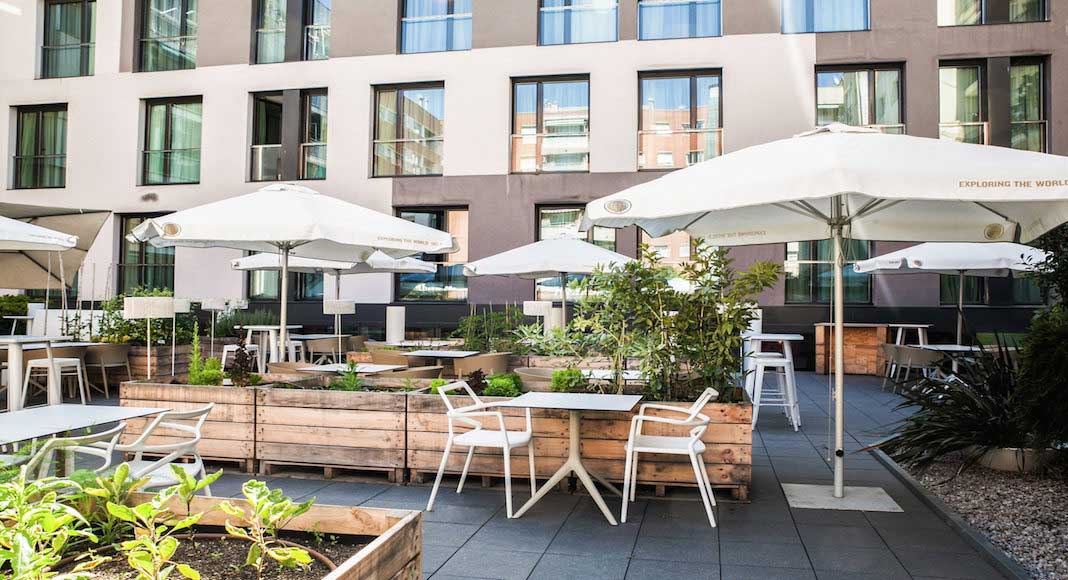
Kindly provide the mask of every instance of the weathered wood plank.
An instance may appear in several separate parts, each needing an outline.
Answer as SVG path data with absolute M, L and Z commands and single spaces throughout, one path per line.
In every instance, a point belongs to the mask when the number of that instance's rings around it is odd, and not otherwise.
M 372 411 L 346 411 L 326 409 L 291 407 L 257 407 L 257 425 L 294 425 L 298 426 L 315 425 L 326 427 L 354 428 L 404 431 L 404 413 Z
M 311 446 L 304 444 L 256 442 L 256 457 L 261 461 L 288 462 L 309 465 L 332 466 L 357 469 L 362 467 L 375 468 L 404 468 L 404 448 L 390 449 L 358 448 L 336 446 Z

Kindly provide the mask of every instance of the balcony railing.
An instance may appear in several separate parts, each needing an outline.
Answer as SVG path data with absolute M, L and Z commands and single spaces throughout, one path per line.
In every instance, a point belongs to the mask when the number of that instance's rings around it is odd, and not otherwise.
M 148 72 L 153 71 L 164 71 L 196 68 L 197 36 L 178 36 L 162 38 L 149 38 L 141 39 L 141 53 L 140 70 Z
M 301 179 L 325 179 L 327 166 L 327 145 L 323 143 L 306 143 L 301 145 Z
M 327 23 L 326 25 L 306 25 L 304 31 L 304 60 L 320 60 L 329 58 L 330 49 L 331 27 Z
M 43 63 L 42 76 L 46 78 L 55 78 L 72 77 L 86 75 L 93 75 L 94 67 L 93 68 L 95 47 L 93 43 L 45 46 L 42 47 L 42 59 Z
M 423 139 L 374 140 L 374 176 L 384 176 L 438 175 L 442 174 L 443 140 L 442 136 Z
M 985 122 L 955 122 L 951 123 L 939 123 L 940 138 L 964 143 L 985 144 L 989 144 L 989 123 Z
M 869 128 L 875 129 L 887 134 L 905 134 L 905 124 L 875 124 L 873 125 L 868 125 Z
M 17 189 L 63 187 L 65 183 L 66 154 L 55 154 L 53 155 L 21 156 L 14 156 L 15 176 L 13 188 Z
M 701 129 L 666 131 L 658 130 L 639 131 L 639 149 L 638 164 L 640 170 L 672 169 L 683 168 L 723 154 L 723 129 L 715 129 Z
M 282 144 L 265 144 L 251 146 L 251 172 L 250 177 L 251 181 L 276 181 L 281 180 L 282 162 Z
M 589 171 L 590 148 L 589 143 L 589 133 L 549 134 L 531 134 L 512 135 L 512 171 L 516 173 L 580 172 Z
M 187 148 L 185 149 L 151 150 L 142 152 L 144 184 L 160 184 L 195 183 L 199 181 L 200 169 L 200 148 Z
M 1040 152 L 1045 152 L 1047 149 L 1047 121 L 1043 120 L 1038 120 L 1034 121 L 1015 121 L 1011 122 L 1011 146 L 1016 149 Z
M 418 17 L 405 17 L 402 21 L 402 54 L 462 50 L 467 50 L 471 48 L 472 13 L 461 13 Z

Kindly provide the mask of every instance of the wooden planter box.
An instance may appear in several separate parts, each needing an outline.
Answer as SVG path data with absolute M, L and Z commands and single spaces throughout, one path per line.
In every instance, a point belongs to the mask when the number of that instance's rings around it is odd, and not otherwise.
M 290 521 L 283 529 L 293 531 L 317 530 L 321 533 L 374 537 L 375 539 L 344 562 L 336 562 L 337 568 L 322 580 L 365 580 L 372 579 L 393 580 L 417 580 L 422 578 L 422 535 L 421 512 L 409 510 L 314 505 L 308 512 Z M 195 497 L 191 506 L 191 513 L 204 513 L 198 525 L 223 527 L 228 516 L 217 508 L 223 498 Z M 171 511 L 180 516 L 187 515 L 184 504 L 174 497 L 169 504 Z M 149 494 L 137 493 L 131 499 L 131 505 L 149 501 L 153 496 Z M 228 500 L 247 509 L 242 500 Z
M 406 423 L 407 392 L 351 392 L 270 388 L 256 388 L 256 457 L 260 463 L 260 471 L 268 475 L 277 465 L 292 465 L 322 467 L 327 478 L 332 477 L 337 469 L 386 472 L 391 482 L 403 482 L 405 473 Z M 323 377 L 305 381 L 328 380 L 333 377 Z
M 714 403 L 706 406 L 703 412 L 712 419 L 703 439 L 707 447 L 704 458 L 712 487 L 729 490 L 736 499 L 746 500 L 752 480 L 752 408 L 750 404 L 726 404 Z M 408 464 L 413 480 L 423 480 L 437 472 L 447 438 L 448 426 L 444 404 L 438 395 L 413 394 L 408 397 Z M 633 413 L 584 413 L 582 423 L 582 451 L 585 463 L 591 470 L 611 481 L 622 482 L 625 462 L 624 450 Z M 566 459 L 568 444 L 568 413 L 563 411 L 532 409 L 535 449 L 535 470 L 539 477 L 550 477 Z M 696 486 L 695 475 L 687 457 L 679 456 L 642 454 L 638 467 L 638 484 L 655 485 L 660 492 L 663 486 Z M 476 449 L 469 474 L 498 477 L 503 475 L 502 454 L 498 451 Z M 514 478 L 526 477 L 529 473 L 525 448 L 513 451 L 511 470 Z M 524 410 L 502 408 L 508 429 L 522 430 L 525 425 Z M 468 448 L 457 448 L 451 452 L 446 468 L 447 473 L 460 474 Z M 645 434 L 685 435 L 688 430 L 666 425 L 649 423 L 645 428 Z M 481 418 L 485 428 L 498 429 L 496 419 Z M 457 396 L 456 407 L 472 404 L 469 398 Z M 690 403 L 668 403 L 688 409 Z M 485 402 L 504 400 L 490 397 Z
M 120 405 L 125 406 L 166 408 L 176 410 L 193 410 L 211 403 L 215 404 L 202 429 L 202 438 L 197 448 L 202 457 L 209 460 L 239 462 L 247 474 L 254 471 L 256 389 L 245 389 L 233 387 L 198 386 L 134 381 L 122 383 L 120 387 Z M 130 443 L 138 437 L 152 417 L 126 420 L 127 426 L 122 436 L 122 443 Z M 149 439 L 149 444 L 167 444 L 186 438 L 187 434 L 175 433 L 169 436 L 164 430 Z
M 154 346 L 151 350 L 152 377 L 171 376 L 171 353 L 172 347 L 168 346 Z M 144 346 L 131 346 L 128 357 L 132 374 L 131 380 L 144 379 L 148 376 L 148 348 Z M 175 375 L 187 375 L 191 349 L 191 345 L 178 345 L 174 347 L 175 355 Z M 217 346 L 217 350 L 221 353 L 221 347 Z
M 890 328 L 883 324 L 847 323 L 843 335 L 844 349 L 843 347 L 844 370 L 845 374 L 870 375 L 881 375 L 885 362 L 882 351 L 882 345 L 890 341 Z M 815 327 L 815 337 L 816 373 L 826 374 L 834 370 L 834 350 L 833 345 L 834 329 L 832 325 L 818 323 Z
M 540 355 L 513 355 L 509 357 L 508 365 L 510 369 L 527 367 L 538 368 L 549 368 L 560 369 L 575 366 L 586 369 L 611 369 L 614 361 L 608 357 L 589 357 L 585 358 L 544 356 Z M 628 359 L 627 368 L 638 368 L 640 361 L 636 359 Z

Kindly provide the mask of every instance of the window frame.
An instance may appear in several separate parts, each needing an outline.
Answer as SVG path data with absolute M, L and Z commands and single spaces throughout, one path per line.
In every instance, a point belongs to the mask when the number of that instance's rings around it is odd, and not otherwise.
M 328 130 L 329 124 L 329 90 L 325 88 L 315 88 L 313 89 L 301 89 L 300 94 L 301 109 L 300 114 L 300 151 L 298 157 L 298 180 L 325 180 L 328 176 L 328 168 L 324 166 L 324 177 L 308 177 L 306 173 L 305 152 L 305 147 L 323 147 L 329 151 L 326 131 L 322 141 L 309 141 L 309 134 L 311 114 L 311 96 L 321 96 L 326 99 L 327 109 L 324 123 Z M 284 103 L 283 105 L 283 116 L 284 114 Z
M 866 16 L 867 16 L 864 28 L 842 30 L 829 30 L 821 31 L 819 30 L 786 32 L 785 27 L 785 23 L 784 16 L 786 12 L 785 7 L 786 2 L 794 1 L 811 2 L 813 7 L 813 12 L 815 12 L 815 3 L 823 0 L 780 0 L 780 33 L 784 35 L 801 34 L 816 34 L 837 33 L 860 32 L 872 31 L 871 18 L 871 0 L 863 0 L 867 5 Z
M 314 6 L 315 0 L 302 0 L 302 15 L 301 38 L 302 45 L 301 50 L 301 61 L 308 61 L 329 60 L 331 56 L 328 48 L 327 57 L 320 59 L 315 59 L 309 58 L 308 49 L 308 40 L 310 29 L 326 30 L 328 38 L 332 32 L 333 4 L 331 1 L 330 12 L 330 23 L 325 25 L 317 25 L 312 22 Z
M 40 153 L 43 140 L 43 115 L 47 112 L 68 112 L 68 103 L 50 103 L 52 104 L 15 106 L 15 125 L 14 154 L 11 159 L 15 160 L 12 172 L 12 190 L 47 189 L 61 189 L 66 187 L 66 165 L 67 151 L 66 140 L 68 128 L 64 128 L 64 141 L 62 157 L 64 161 L 64 176 L 62 185 L 42 186 L 43 168 L 35 161 L 33 168 L 32 187 L 19 187 L 21 174 L 20 165 L 17 160 L 26 156 L 18 155 L 23 123 L 22 113 L 33 113 L 36 118 L 36 124 L 34 136 L 34 146 L 35 154 L 31 156 L 34 160 L 44 157 L 61 157 L 55 154 L 44 155 Z M 69 124 L 69 115 L 67 120 Z
M 719 102 L 717 127 L 720 134 L 720 150 L 718 156 L 723 155 L 724 145 L 723 138 L 724 132 L 723 95 L 723 75 L 722 68 L 705 68 L 701 69 L 683 69 L 642 71 L 638 72 L 637 90 L 638 98 L 637 114 L 638 140 L 635 160 L 639 172 L 668 172 L 682 169 L 678 167 L 665 168 L 655 167 L 642 168 L 640 162 L 642 143 L 641 137 L 644 117 L 643 96 L 643 81 L 648 79 L 667 78 L 687 78 L 689 82 L 690 116 L 690 128 L 696 131 L 697 119 L 697 77 L 715 77 L 719 78 Z M 688 158 L 693 151 L 687 152 Z
M 432 206 L 394 206 L 394 216 L 403 220 L 402 213 L 440 213 L 444 216 L 451 211 L 465 211 L 468 215 L 468 240 L 470 239 L 470 223 L 471 210 L 469 205 L 434 205 Z M 400 277 L 405 274 L 393 273 L 392 298 L 394 303 L 407 305 L 428 304 L 465 304 L 470 303 L 470 287 L 468 284 L 466 294 L 462 300 L 434 299 L 404 300 L 400 298 Z M 413 257 L 429 262 L 439 267 L 444 263 L 434 261 L 424 260 L 426 253 L 422 253 Z M 447 253 L 429 254 L 432 255 L 448 255 Z M 470 253 L 468 252 L 468 257 L 470 262 Z M 437 230 L 447 232 L 448 230 Z
M 537 46 L 565 46 L 587 44 L 594 44 L 616 42 L 620 42 L 620 0 L 615 0 L 615 17 L 614 21 L 615 27 L 615 38 L 608 40 L 598 40 L 578 42 L 572 42 L 567 40 L 571 34 L 570 27 L 565 26 L 564 34 L 565 38 L 564 42 L 552 44 L 546 44 L 542 42 L 543 23 L 542 18 L 544 0 L 538 0 L 537 11 Z M 569 9 L 568 14 L 573 14 L 570 9 L 574 7 L 573 0 L 564 0 L 566 9 Z
M 1036 65 L 1039 67 L 1040 87 L 1039 93 L 1040 103 L 1039 109 L 1040 113 L 1040 119 L 1036 121 L 1012 121 L 1011 100 L 1010 96 L 1010 108 L 1008 112 L 1010 127 L 1022 123 L 1032 123 L 1037 122 L 1042 125 L 1042 147 L 1040 152 L 1047 153 L 1050 148 L 1049 130 L 1050 112 L 1050 74 L 1049 57 L 1044 55 L 1039 56 L 1029 55 L 1028 56 L 1010 57 L 1009 69 L 1010 77 L 1010 90 L 1011 88 L 1011 69 L 1016 66 Z
M 248 182 L 253 183 L 261 183 L 282 181 L 282 174 L 284 160 L 282 156 L 283 146 L 285 139 L 284 135 L 285 113 L 285 103 L 284 90 L 269 90 L 267 91 L 258 91 L 250 93 L 251 103 L 251 128 L 250 133 Z M 272 96 L 277 96 L 281 102 L 281 114 L 279 118 L 279 143 L 256 143 L 257 107 L 257 101 Z M 265 147 L 278 147 L 278 159 L 277 168 L 279 172 L 275 178 L 261 179 L 255 179 L 256 164 L 253 159 L 254 152 Z
M 541 223 L 542 211 L 547 210 L 578 210 L 585 214 L 585 206 L 581 204 L 557 203 L 535 204 L 534 219 L 535 242 L 544 240 L 542 233 Z M 544 300 L 545 298 L 539 296 L 540 281 L 545 280 L 559 279 L 561 276 L 552 276 L 545 278 L 534 279 L 534 300 Z M 592 226 L 587 232 L 583 241 L 595 245 L 594 230 L 604 226 Z M 614 232 L 612 252 L 618 252 L 619 245 L 618 231 L 611 228 L 603 228 Z M 573 279 L 582 279 L 588 277 L 588 274 L 568 273 L 567 277 L 569 281 Z
M 1014 21 L 1010 20 L 990 22 L 987 19 L 988 12 L 987 7 L 987 0 L 982 0 L 980 8 L 980 16 L 978 22 L 967 24 L 939 24 L 937 21 L 937 13 L 938 7 L 936 2 L 936 26 L 940 28 L 974 27 L 983 26 L 992 26 L 1004 24 L 1021 24 L 1034 23 L 1051 22 L 1051 2 L 1047 0 L 1039 0 L 1042 4 L 1042 10 L 1043 14 L 1042 18 L 1036 20 Z
M 789 306 L 818 305 L 830 304 L 830 300 L 824 301 L 819 299 L 820 282 L 819 275 L 812 276 L 808 286 L 809 299 L 805 301 L 790 300 L 789 294 L 786 290 L 787 279 L 784 274 L 783 286 L 784 290 L 784 305 Z M 835 266 L 833 260 L 818 260 L 812 259 L 791 261 L 788 259 L 790 242 L 782 243 L 783 253 L 783 264 L 794 263 L 798 265 L 826 265 L 830 267 L 829 271 L 833 272 Z M 867 274 L 867 295 L 865 301 L 846 301 L 845 306 L 872 306 L 874 290 L 871 274 Z M 818 255 L 818 244 L 828 239 L 810 240 L 794 242 L 800 244 L 810 244 L 811 255 Z M 866 243 L 868 247 L 868 256 L 873 255 L 874 241 L 870 240 L 843 240 L 847 252 L 849 243 L 859 241 Z M 846 254 L 846 266 L 857 261 L 854 257 L 851 261 Z
M 536 84 L 536 136 L 540 138 L 545 135 L 544 128 L 544 83 L 572 82 L 581 81 L 587 83 L 587 116 L 586 120 L 587 130 L 585 135 L 588 139 L 592 137 L 593 130 L 592 117 L 592 85 L 589 74 L 565 74 L 562 75 L 512 77 L 510 93 L 511 109 L 509 128 L 509 174 L 524 175 L 559 174 L 587 174 L 591 172 L 592 164 L 592 147 L 586 152 L 590 159 L 587 163 L 587 169 L 583 170 L 552 171 L 546 172 L 540 169 L 542 163 L 538 163 L 539 168 L 533 172 L 517 171 L 513 163 L 514 153 L 514 139 L 518 136 L 515 132 L 517 116 L 516 86 L 523 84 Z
M 444 166 L 442 162 L 441 173 L 414 174 L 398 173 L 390 175 L 381 175 L 377 174 L 376 149 L 378 142 L 385 142 L 396 143 L 418 141 L 426 142 L 435 141 L 441 141 L 444 154 L 445 131 L 439 136 L 429 139 L 404 139 L 403 106 L 403 94 L 408 90 L 431 89 L 441 89 L 444 101 L 445 81 L 429 81 L 425 82 L 372 85 L 372 108 L 373 122 L 372 126 L 370 154 L 371 169 L 370 174 L 371 178 L 400 178 L 423 177 L 441 177 L 444 173 Z M 396 97 L 394 105 L 397 119 L 394 125 L 394 135 L 392 139 L 378 139 L 379 121 L 379 92 L 396 91 Z
M 701 36 L 690 34 L 686 36 L 676 36 L 661 38 L 642 38 L 642 4 L 648 2 L 650 6 L 659 3 L 667 3 L 672 0 L 637 0 L 637 40 L 642 41 L 656 41 L 703 38 L 718 38 L 724 36 L 723 29 L 723 4 L 725 0 L 715 0 L 719 8 L 719 33 L 715 35 L 705 35 Z M 696 17 L 694 13 L 696 12 L 696 3 L 703 0 L 684 0 L 690 8 L 691 13 L 688 20 L 688 26 L 692 32 L 695 28 L 696 24 Z
M 324 272 L 289 272 L 290 279 L 288 286 L 291 295 L 286 298 L 288 302 L 295 303 L 321 302 L 325 294 L 325 282 L 322 296 L 310 296 L 304 293 L 305 279 L 311 276 L 324 276 Z M 281 271 L 247 271 L 245 275 L 245 286 L 244 293 L 245 299 L 251 302 L 262 303 L 276 302 L 280 300 L 280 296 L 268 297 L 253 297 L 251 293 L 252 283 L 252 277 L 257 274 L 272 274 L 280 280 Z M 279 282 L 279 294 L 282 286 Z
M 149 212 L 141 213 L 117 214 L 120 235 L 118 237 L 119 253 L 116 284 L 117 293 L 125 295 L 128 291 L 137 288 L 144 288 L 144 268 L 150 266 L 154 267 L 169 266 L 171 270 L 171 288 L 164 288 L 173 291 L 176 284 L 175 253 L 174 248 L 170 248 L 171 264 L 152 265 L 145 263 L 145 249 L 149 242 L 138 242 L 138 262 L 134 264 L 126 263 L 126 254 L 124 244 L 128 243 L 123 234 L 127 220 L 134 219 L 146 220 L 168 215 L 168 212 Z M 125 266 L 136 266 L 138 271 L 138 284 L 133 288 L 126 288 L 124 280 Z
M 899 73 L 899 92 L 898 101 L 901 105 L 899 110 L 901 134 L 907 134 L 908 124 L 907 112 L 906 63 L 900 62 L 882 62 L 878 63 L 865 63 L 834 65 L 817 65 L 815 70 L 814 83 L 815 106 L 814 113 L 814 126 L 827 126 L 819 124 L 819 74 L 824 73 L 837 73 L 868 72 L 869 108 L 869 118 L 874 122 L 877 118 L 877 104 L 876 100 L 877 73 L 881 71 L 893 71 Z M 881 130 L 886 127 L 893 127 L 897 125 L 883 125 L 874 124 L 865 126 Z
M 189 11 L 189 0 L 180 0 L 181 4 L 180 10 L 182 14 L 179 35 L 172 37 L 164 37 L 150 38 L 146 36 L 149 13 L 147 4 L 151 0 L 139 0 L 138 7 L 139 12 L 138 16 L 139 26 L 136 55 L 136 72 L 168 72 L 180 70 L 193 70 L 197 68 L 197 60 L 195 56 L 190 60 L 186 48 L 190 39 L 194 43 L 198 42 L 199 26 L 199 13 L 200 5 L 198 0 L 197 7 L 197 34 L 189 35 L 189 22 L 186 16 Z M 172 69 L 162 69 L 146 70 L 144 65 L 146 41 L 158 41 L 167 39 L 174 39 L 180 42 L 183 59 L 191 62 L 191 66 Z
M 465 48 L 450 48 L 453 44 L 453 31 L 451 26 L 447 27 L 446 46 L 444 50 L 423 51 L 415 52 L 408 52 L 404 50 L 405 44 L 404 30 L 406 22 L 415 17 L 409 17 L 406 15 L 407 9 L 407 0 L 398 0 L 400 4 L 399 8 L 398 37 L 398 41 L 397 54 L 428 54 L 444 52 L 460 52 L 474 49 L 472 41 L 472 46 Z M 455 9 L 455 0 L 447 0 L 447 11 L 445 16 L 446 20 L 455 21 L 456 14 Z M 471 16 L 472 26 L 472 37 L 473 35 L 473 20 L 474 8 L 472 3 L 472 12 L 468 13 L 459 13 Z
M 983 144 L 990 145 L 990 115 L 988 97 L 988 78 L 987 61 L 983 59 L 973 59 L 951 60 L 939 60 L 937 68 L 939 76 L 943 68 L 976 68 L 979 74 L 978 79 L 979 122 L 983 127 Z M 941 140 L 941 132 L 943 125 L 959 125 L 961 122 L 949 123 L 943 123 L 939 115 L 938 122 L 939 136 Z M 941 108 L 941 83 L 939 79 L 939 85 L 935 103 L 936 107 Z
M 191 185 L 199 184 L 202 167 L 198 159 L 198 175 L 196 181 L 168 182 L 155 183 L 148 180 L 148 164 L 145 158 L 147 153 L 155 151 L 171 152 L 179 150 L 169 148 L 171 143 L 173 119 L 172 110 L 174 105 L 183 104 L 201 104 L 201 122 L 200 126 L 201 138 L 203 134 L 203 96 L 194 96 L 152 98 L 143 100 L 144 133 L 142 138 L 141 161 L 141 172 L 139 186 Z M 151 131 L 151 108 L 158 105 L 166 105 L 164 136 L 164 142 L 168 144 L 167 149 L 153 150 L 148 148 Z M 170 156 L 164 156 L 164 175 L 169 175 L 170 163 Z M 203 150 L 201 146 L 198 150 Z
M 92 76 L 96 70 L 89 70 L 93 63 L 90 55 L 95 53 L 95 41 L 86 41 L 86 31 L 92 31 L 94 25 L 93 18 L 95 10 L 89 10 L 89 4 L 96 4 L 98 0 L 44 0 L 44 27 L 42 37 L 40 78 L 44 79 L 59 78 L 73 78 L 81 76 Z M 47 45 L 43 43 L 51 24 L 51 13 L 50 6 L 59 4 L 81 4 L 82 9 L 81 27 L 79 37 L 82 41 L 77 45 L 80 49 L 79 75 L 63 76 L 54 76 L 49 74 L 48 59 L 46 55 L 47 49 L 75 45 Z

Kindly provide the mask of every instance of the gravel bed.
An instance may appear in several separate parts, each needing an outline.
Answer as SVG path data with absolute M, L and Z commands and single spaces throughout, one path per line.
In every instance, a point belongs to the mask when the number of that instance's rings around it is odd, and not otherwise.
M 913 474 L 926 488 L 940 498 L 974 527 L 988 536 L 994 544 L 1013 557 L 1030 571 L 1034 578 L 1045 580 L 1068 580 L 1068 468 L 1061 466 L 1043 475 L 1026 475 L 995 471 L 976 466 L 952 479 L 960 463 L 937 463 L 924 473 Z

